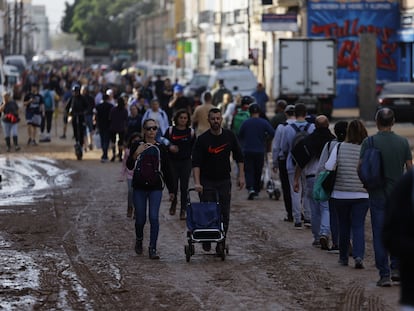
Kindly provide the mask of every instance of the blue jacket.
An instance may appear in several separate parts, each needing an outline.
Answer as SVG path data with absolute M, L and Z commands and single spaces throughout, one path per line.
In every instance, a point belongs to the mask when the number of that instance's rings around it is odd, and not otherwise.
M 272 139 L 275 133 L 274 129 L 268 121 L 262 118 L 258 117 L 251 117 L 242 123 L 239 133 L 239 137 L 241 142 L 243 152 L 251 152 L 264 153 L 266 149 L 266 142 L 267 138 Z

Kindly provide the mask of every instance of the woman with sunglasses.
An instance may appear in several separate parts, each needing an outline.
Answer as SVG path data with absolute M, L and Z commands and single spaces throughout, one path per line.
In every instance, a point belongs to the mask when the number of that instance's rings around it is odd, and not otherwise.
M 154 119 L 146 119 L 143 124 L 143 139 L 133 143 L 126 164 L 128 169 L 134 170 L 133 183 L 132 181 L 133 193 L 133 201 L 135 208 L 135 225 L 136 237 L 135 252 L 140 255 L 144 251 L 142 246 L 144 226 L 146 222 L 147 206 L 149 215 L 150 227 L 149 259 L 159 259 L 156 248 L 159 230 L 159 212 L 162 196 L 162 191 L 165 183 L 169 191 L 170 197 L 170 201 L 174 201 L 175 193 L 172 174 L 166 147 L 158 142 L 156 138 L 158 126 Z M 137 169 L 138 163 L 137 159 L 143 157 L 155 145 L 159 151 L 159 161 L 162 174 L 157 174 L 157 179 L 149 185 L 142 182 L 141 178 Z

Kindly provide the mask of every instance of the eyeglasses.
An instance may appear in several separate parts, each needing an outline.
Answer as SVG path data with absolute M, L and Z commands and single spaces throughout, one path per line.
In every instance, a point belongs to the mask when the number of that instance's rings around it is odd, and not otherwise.
M 150 130 L 157 131 L 158 129 L 158 127 L 156 126 L 148 126 L 150 127 L 145 127 L 145 130 L 149 131 Z

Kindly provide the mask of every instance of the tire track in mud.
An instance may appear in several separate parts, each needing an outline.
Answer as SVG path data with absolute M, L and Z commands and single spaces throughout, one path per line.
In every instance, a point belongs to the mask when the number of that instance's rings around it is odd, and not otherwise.
M 76 222 L 79 221 L 79 216 L 89 206 L 87 205 L 80 209 L 75 218 L 68 211 L 75 211 L 79 207 L 76 203 L 83 200 L 74 200 L 74 202 L 66 202 L 61 200 L 69 199 L 68 194 L 64 194 L 61 190 L 55 190 L 54 195 L 53 206 L 62 242 L 62 246 L 71 265 L 61 269 L 58 274 L 60 280 L 65 280 L 64 285 L 67 289 L 69 294 L 67 295 L 70 305 L 77 309 L 81 303 L 82 308 L 91 309 L 87 306 L 90 304 L 98 309 L 107 310 L 118 310 L 118 303 L 115 298 L 102 281 L 90 269 L 80 253 L 77 244 L 76 240 L 73 235 L 73 230 L 76 229 Z M 91 301 L 86 301 L 84 297 L 78 297 L 83 290 L 75 287 L 80 286 L 86 290 L 86 294 Z M 76 280 L 69 274 L 64 274 L 68 269 L 72 270 L 76 275 Z M 69 196 L 75 195 L 74 190 Z M 70 223 L 72 219 L 75 223 Z M 75 284 L 78 280 L 80 284 Z M 78 178 L 76 175 L 74 179 Z M 75 203 L 75 205 L 70 204 Z

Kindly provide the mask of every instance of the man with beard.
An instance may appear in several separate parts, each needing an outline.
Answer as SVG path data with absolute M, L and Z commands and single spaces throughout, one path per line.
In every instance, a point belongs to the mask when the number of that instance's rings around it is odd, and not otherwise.
M 213 189 L 218 193 L 224 230 L 227 234 L 229 223 L 231 192 L 231 172 L 230 153 L 232 153 L 234 160 L 238 163 L 239 173 L 238 180 L 239 188 L 242 190 L 245 184 L 243 155 L 238 141 L 234 133 L 230 130 L 221 127 L 222 121 L 221 109 L 213 108 L 209 112 L 208 117 L 210 128 L 197 138 L 192 155 L 192 162 L 195 187 L 196 192 L 203 193 L 203 188 L 208 189 Z M 206 241 L 203 245 L 203 249 L 208 252 L 211 248 L 211 243 Z M 203 201 L 208 201 L 205 195 L 212 195 L 206 191 L 202 196 Z

